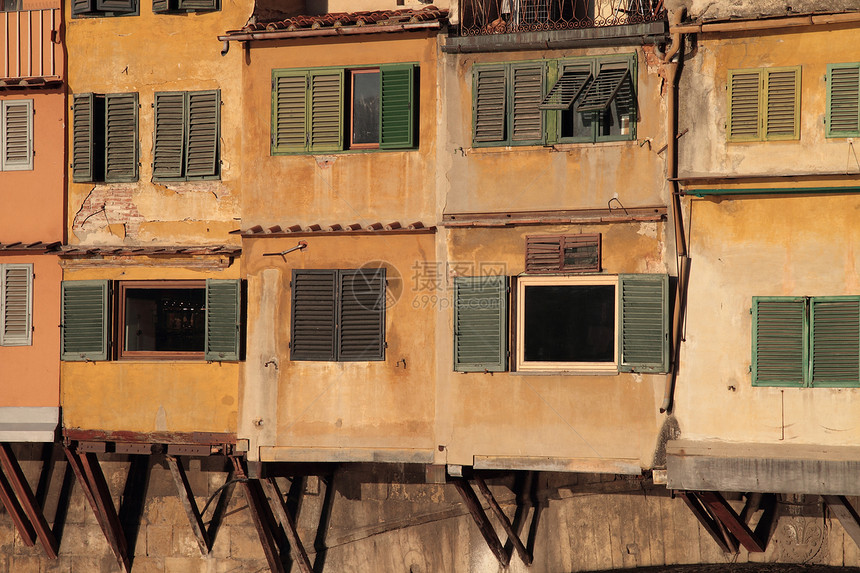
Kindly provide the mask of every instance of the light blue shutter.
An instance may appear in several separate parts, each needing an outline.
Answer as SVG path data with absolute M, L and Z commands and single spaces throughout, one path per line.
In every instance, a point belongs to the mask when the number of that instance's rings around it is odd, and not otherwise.
M 507 324 L 508 276 L 486 276 L 484 277 L 455 277 L 453 302 L 454 316 L 454 370 L 462 372 L 507 371 Z
M 206 310 L 205 321 L 206 325 L 205 340 L 205 359 L 212 361 L 236 361 L 240 359 L 241 325 L 241 280 L 226 280 L 206 279 Z

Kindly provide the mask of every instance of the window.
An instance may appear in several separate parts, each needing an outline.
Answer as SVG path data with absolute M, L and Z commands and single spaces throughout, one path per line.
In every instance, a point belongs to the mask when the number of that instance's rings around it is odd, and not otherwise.
M 476 65 L 473 69 L 474 118 L 473 137 L 475 146 L 488 145 L 533 145 L 542 144 L 545 140 L 544 119 L 540 104 L 544 96 L 544 85 L 546 73 L 546 65 L 544 61 L 489 65 Z
M 0 171 L 33 170 L 33 100 L 6 100 L 0 102 Z
M 835 297 L 752 297 L 752 386 L 819 387 L 856 387 L 860 385 L 860 296 L 839 296 Z
M 139 15 L 139 11 L 138 0 L 72 0 L 72 17 L 89 16 L 99 17 L 110 16 Z
M 327 68 L 274 70 L 272 82 L 272 154 L 344 151 L 348 149 L 409 149 L 415 146 L 415 120 L 418 107 L 416 81 L 417 66 L 413 64 L 392 64 L 377 67 L 357 69 Z
M 320 361 L 384 361 L 385 349 L 385 312 L 386 274 L 384 268 L 353 270 L 294 270 L 292 275 L 291 352 L 291 360 Z
M 554 276 L 517 278 L 515 322 L 515 370 L 526 372 L 667 372 L 669 366 L 668 277 L 664 275 L 601 275 L 574 277 Z M 457 277 L 454 282 L 454 339 L 455 371 L 501 371 L 507 369 L 507 282 L 505 277 Z
M 591 272 L 601 272 L 601 234 L 577 234 L 575 235 L 542 235 L 526 237 L 526 255 L 525 268 L 527 273 Z
M 27 346 L 32 344 L 33 274 L 33 264 L 0 264 L 0 346 Z
M 849 63 L 847 64 L 829 64 L 827 75 L 827 94 L 826 137 L 860 137 L 860 63 Z
M 63 281 L 62 286 L 62 359 L 68 361 L 144 358 L 173 359 L 202 359 L 216 361 L 239 361 L 240 346 L 241 292 L 239 280 L 208 280 L 202 281 L 122 281 L 113 283 L 104 280 L 84 281 Z
M 180 13 L 193 12 L 216 11 L 220 10 L 220 4 L 219 0 L 153 0 L 152 9 L 153 13 Z
M 138 93 L 99 94 L 85 93 L 73 97 L 72 170 L 73 182 L 120 182 L 137 181 L 139 160 L 138 149 Z
M 220 90 L 206 91 L 178 92 L 155 92 L 155 119 L 153 151 L 153 180 L 173 180 L 218 179 L 220 175 Z
M 800 138 L 799 126 L 800 122 L 800 67 L 733 70 L 729 70 L 728 89 L 728 113 L 727 136 L 729 141 L 795 140 Z

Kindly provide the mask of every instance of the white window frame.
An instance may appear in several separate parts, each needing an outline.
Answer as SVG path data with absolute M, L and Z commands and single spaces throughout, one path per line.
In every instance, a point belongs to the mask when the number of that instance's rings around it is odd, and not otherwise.
M 6 264 L 0 264 L 0 346 L 32 346 L 33 315 L 33 263 L 8 263 Z M 6 336 L 6 322 L 7 316 L 5 304 L 6 304 L 7 282 L 7 271 L 14 269 L 25 269 L 27 280 L 25 337 L 10 337 Z
M 24 171 L 33 170 L 34 144 L 33 99 L 13 99 L 9 100 L 0 101 L 0 171 Z M 28 159 L 26 163 L 15 163 L 11 165 L 6 165 L 6 151 L 5 147 L 7 126 L 5 125 L 6 117 L 6 107 L 11 104 L 25 104 L 27 108 L 27 151 Z
M 516 370 L 520 372 L 574 372 L 578 373 L 617 374 L 619 362 L 619 333 L 618 320 L 620 308 L 619 285 L 618 276 L 596 275 L 587 276 L 520 276 L 517 281 L 516 322 Z M 613 325 L 614 331 L 613 362 L 563 362 L 525 361 L 525 318 L 526 314 L 525 295 L 525 288 L 529 286 L 580 286 L 613 286 L 615 290 L 615 299 Z

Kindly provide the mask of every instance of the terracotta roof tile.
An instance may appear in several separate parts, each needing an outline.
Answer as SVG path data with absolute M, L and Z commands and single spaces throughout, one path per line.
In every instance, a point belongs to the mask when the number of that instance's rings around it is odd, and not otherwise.
M 82 256 L 97 255 L 120 256 L 166 256 L 189 255 L 216 255 L 237 256 L 241 254 L 241 247 L 220 245 L 208 246 L 156 246 L 134 247 L 88 246 L 73 245 L 62 247 L 61 256 Z
M 59 242 L 46 243 L 39 241 L 32 243 L 15 242 L 11 243 L 0 243 L 0 252 L 23 252 L 44 253 L 57 252 L 61 247 L 61 243 Z
M 427 226 L 419 220 L 408 225 L 403 225 L 397 221 L 388 223 L 376 222 L 368 224 L 355 223 L 349 224 L 324 224 L 318 223 L 306 225 L 275 225 L 265 229 L 259 224 L 246 229 L 237 229 L 229 232 L 234 234 L 251 237 L 274 236 L 280 236 L 296 234 L 308 235 L 367 233 L 374 234 L 378 233 L 395 232 L 399 233 L 412 231 L 429 232 L 435 232 L 435 226 Z

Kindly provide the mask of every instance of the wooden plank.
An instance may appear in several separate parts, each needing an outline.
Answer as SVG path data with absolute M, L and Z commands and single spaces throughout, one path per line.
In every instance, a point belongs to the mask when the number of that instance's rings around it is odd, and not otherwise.
M 178 491 L 179 498 L 188 519 L 197 542 L 203 556 L 209 555 L 211 547 L 205 527 L 192 490 L 185 471 L 180 459 L 173 456 L 165 456 L 167 462 Z
M 509 539 L 513 544 L 522 561 L 528 566 L 532 564 L 532 557 L 513 528 L 508 518 L 501 508 L 497 501 L 483 479 L 479 476 L 475 475 L 474 480 L 480 491 L 486 500 L 491 510 L 501 524 Z
M 313 573 L 313 569 L 297 531 L 295 522 L 287 508 L 282 494 L 277 485 L 275 478 L 269 478 L 260 481 L 262 488 L 277 519 L 285 532 L 292 551 L 293 561 L 296 562 L 301 573 Z
M 47 554 L 52 559 L 57 559 L 59 545 L 41 510 L 9 444 L 0 442 L 0 464 L 22 508 Z
M 271 572 L 276 573 L 285 573 L 286 571 L 280 556 L 280 552 L 274 535 L 275 527 L 274 519 L 270 512 L 258 480 L 247 479 L 241 460 L 234 456 L 230 457 L 237 478 L 246 478 L 242 483 L 248 506 Z
M 776 459 L 785 460 L 856 461 L 860 461 L 860 446 L 837 446 L 802 444 L 772 443 L 744 443 L 686 440 L 671 440 L 667 442 L 666 451 L 668 456 L 693 457 Z
M 700 492 L 698 495 L 702 501 L 709 509 L 712 513 L 732 534 L 749 552 L 765 552 L 765 545 L 759 540 L 746 524 L 741 521 L 739 516 L 723 497 L 719 492 Z
M 737 553 L 737 547 L 725 538 L 717 520 L 712 517 L 704 506 L 694 492 L 681 492 L 677 495 L 682 499 L 705 530 L 721 548 L 725 553 Z
M 826 495 L 822 497 L 830 510 L 839 520 L 845 532 L 849 535 L 856 545 L 860 548 L 860 519 L 848 500 L 845 496 Z
M 101 514 L 104 525 L 103 529 L 110 545 L 120 565 L 127 573 L 131 572 L 131 560 L 128 550 L 127 541 L 116 510 L 106 481 L 96 455 L 91 452 L 79 457 L 86 480 L 90 487 L 97 514 Z
M 104 522 L 104 518 L 100 513 L 91 487 L 84 471 L 82 462 L 78 453 L 74 450 L 66 446 L 64 450 L 66 457 L 83 492 L 94 513 L 99 525 L 106 537 L 109 535 L 106 523 Z
M 468 509 L 490 549 L 503 567 L 507 567 L 510 561 L 510 557 L 504 548 L 499 539 L 470 484 L 465 478 L 459 477 L 451 479 L 463 499 L 464 503 Z
M 31 547 L 35 545 L 36 534 L 31 524 L 24 513 L 11 486 L 2 471 L 0 471 L 0 500 L 11 517 L 14 524 L 25 545 Z

